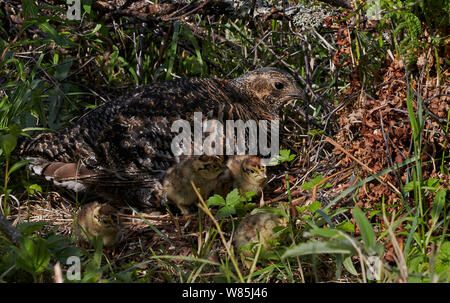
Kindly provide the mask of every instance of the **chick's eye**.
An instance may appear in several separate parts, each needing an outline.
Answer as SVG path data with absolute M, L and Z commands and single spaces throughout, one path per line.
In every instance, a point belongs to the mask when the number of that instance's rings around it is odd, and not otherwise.
M 284 85 L 283 83 L 279 82 L 275 82 L 274 87 L 275 85 L 275 88 L 279 90 L 283 89 Z

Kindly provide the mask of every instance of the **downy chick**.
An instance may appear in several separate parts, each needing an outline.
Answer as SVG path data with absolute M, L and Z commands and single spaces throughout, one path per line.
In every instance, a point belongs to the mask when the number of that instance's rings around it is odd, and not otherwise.
M 249 250 L 242 250 L 243 247 L 253 243 L 258 243 L 258 232 L 259 234 L 259 239 L 266 249 L 271 249 L 271 242 L 275 239 L 273 229 L 278 226 L 286 226 L 287 222 L 285 218 L 273 213 L 259 212 L 254 214 L 250 214 L 243 218 L 236 229 L 233 241 L 234 245 L 238 252 L 242 252 L 245 257 L 254 257 L 255 249 Z M 250 267 L 251 261 L 245 260 L 246 267 Z
M 104 246 L 109 247 L 115 245 L 119 239 L 120 225 L 117 210 L 109 204 L 101 204 L 97 202 L 93 202 L 82 206 L 76 214 L 75 233 L 78 239 L 89 242 L 90 241 L 97 237 L 102 237 Z
M 245 195 L 246 192 L 252 191 L 257 193 L 257 195 L 261 194 L 267 179 L 266 171 L 266 167 L 261 164 L 260 158 L 253 156 L 235 156 L 227 162 L 227 170 L 219 177 L 218 184 L 216 191 L 218 194 L 224 196 L 234 188 L 238 188 L 241 195 Z
M 191 184 L 191 180 L 195 183 L 203 199 L 206 199 L 216 187 L 218 177 L 223 171 L 224 167 L 222 159 L 217 156 L 202 155 L 202 156 L 190 158 L 183 160 L 178 164 L 168 169 L 163 181 L 163 189 L 165 197 L 179 208 L 183 214 L 187 214 L 190 212 L 185 208 L 196 203 L 198 198 Z

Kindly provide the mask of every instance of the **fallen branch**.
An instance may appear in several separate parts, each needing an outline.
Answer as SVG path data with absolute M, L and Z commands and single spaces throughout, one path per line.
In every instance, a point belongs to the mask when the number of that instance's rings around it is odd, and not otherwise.
M 13 226 L 11 224 L 4 216 L 3 214 L 0 214 L 0 231 L 5 235 L 7 239 L 11 241 L 13 244 L 18 245 L 20 240 L 22 237 L 21 233 Z

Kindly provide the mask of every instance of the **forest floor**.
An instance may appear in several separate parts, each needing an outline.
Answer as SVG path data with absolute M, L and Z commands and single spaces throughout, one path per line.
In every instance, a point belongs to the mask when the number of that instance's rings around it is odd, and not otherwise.
M 278 166 L 268 168 L 269 181 L 264 190 L 263 200 L 245 204 L 246 213 L 261 206 L 282 210 L 288 216 L 288 222 L 273 250 L 262 252 L 249 270 L 240 263 L 240 256 L 229 253 L 233 231 L 245 213 L 214 221 L 204 211 L 185 216 L 159 209 L 144 213 L 125 207 L 120 209 L 123 233 L 118 244 L 112 249 L 79 244 L 73 234 L 73 218 L 79 205 L 90 199 L 89 194 L 76 195 L 29 176 L 24 168 L 9 177 L 5 148 L 2 157 L 9 180 L 2 189 L 10 198 L 2 200 L 2 211 L 32 244 L 15 247 L 6 237 L 0 237 L 0 281 L 52 281 L 57 279 L 54 265 L 58 262 L 65 272 L 69 266 L 62 261 L 73 253 L 82 259 L 84 282 L 112 281 L 131 282 L 316 282 L 320 281 L 357 282 L 446 282 L 450 282 L 449 200 L 450 193 L 449 154 L 450 86 L 448 26 L 435 22 L 436 11 L 410 1 L 402 8 L 383 0 L 383 19 L 368 20 L 363 0 L 356 10 L 333 8 L 334 14 L 324 17 L 320 26 L 308 31 L 295 16 L 289 21 L 279 8 L 259 17 L 260 23 L 217 16 L 201 10 L 160 12 L 160 18 L 146 20 L 148 33 L 131 21 L 137 16 L 124 14 L 130 24 L 116 24 L 114 30 L 106 24 L 118 16 L 99 18 L 97 13 L 87 14 L 84 28 L 78 28 L 63 18 L 45 19 L 49 12 L 62 9 L 55 3 L 34 15 L 13 1 L 10 5 L 0 4 L 3 19 L 2 50 L 2 124 L 5 135 L 12 133 L 12 123 L 18 124 L 20 129 L 39 127 L 59 129 L 99 103 L 116 98 L 134 85 L 181 76 L 228 76 L 258 67 L 272 65 L 286 69 L 302 80 L 306 98 L 285 111 L 281 147 L 287 155 Z M 149 50 L 140 66 L 135 60 L 141 53 L 132 37 L 138 31 L 145 31 L 143 43 Z M 45 51 L 31 41 L 35 36 L 46 45 Z M 34 101 L 27 104 L 16 101 L 25 96 Z M 40 64 L 35 82 L 33 64 Z M 24 29 L 24 19 L 36 23 Z M 55 97 L 62 91 L 67 100 Z M 91 7 L 99 11 L 108 8 Z

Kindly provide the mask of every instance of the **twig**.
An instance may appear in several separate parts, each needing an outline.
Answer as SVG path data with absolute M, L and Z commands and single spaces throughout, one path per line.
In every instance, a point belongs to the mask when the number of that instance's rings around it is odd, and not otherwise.
M 315 185 L 314 185 L 313 189 L 312 202 L 316 201 L 318 187 L 327 182 L 331 179 L 340 174 L 343 173 L 347 172 L 349 170 L 354 168 L 354 165 L 351 166 L 351 167 L 344 169 L 329 176 L 325 178 Z
M 3 214 L 0 214 L 0 231 L 3 232 L 7 239 L 9 239 L 13 244 L 18 245 L 20 240 L 22 237 L 21 233 L 13 226 L 10 223 L 4 216 Z
M 265 204 L 269 204 L 280 201 L 288 197 L 286 193 L 282 195 L 272 199 L 265 201 Z M 295 197 L 302 194 L 304 192 L 301 190 L 294 190 L 296 191 L 292 191 L 291 194 L 292 197 Z
M 325 137 L 325 141 L 326 141 L 331 144 L 344 153 L 349 157 L 360 165 L 366 170 L 375 176 L 376 174 L 376 172 L 367 166 L 361 161 L 352 155 L 336 142 L 330 138 L 329 137 Z M 401 196 L 401 194 L 398 190 L 393 184 L 388 181 L 386 183 L 393 189 L 395 193 Z M 377 176 L 376 178 L 377 180 L 381 182 L 382 182 Z

